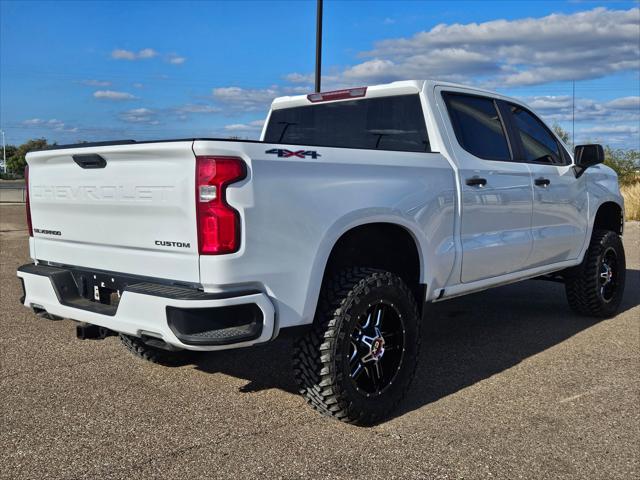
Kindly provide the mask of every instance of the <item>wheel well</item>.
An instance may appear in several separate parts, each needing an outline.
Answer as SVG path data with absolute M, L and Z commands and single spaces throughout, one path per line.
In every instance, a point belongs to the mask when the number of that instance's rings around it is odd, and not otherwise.
M 617 204 L 613 202 L 606 202 L 601 205 L 598 210 L 595 217 L 593 229 L 609 230 L 615 232 L 620 235 L 622 235 L 623 227 L 623 216 L 621 207 Z
M 330 255 L 324 272 L 323 283 L 345 268 L 359 266 L 377 268 L 395 273 L 405 281 L 416 297 L 420 309 L 424 299 L 424 289 L 420 282 L 420 258 L 415 240 L 408 230 L 396 224 L 386 223 L 372 223 L 353 228 L 342 235 L 335 244 Z

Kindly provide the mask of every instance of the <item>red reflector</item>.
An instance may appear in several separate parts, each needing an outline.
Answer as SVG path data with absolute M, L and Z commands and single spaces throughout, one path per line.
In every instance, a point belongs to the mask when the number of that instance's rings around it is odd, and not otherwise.
M 25 198 L 26 214 L 27 223 L 29 235 L 31 237 L 33 237 L 33 232 L 31 216 L 30 208 L 29 187 L 29 166 L 26 164 L 24 172 L 25 184 L 26 194 Z
M 199 251 L 200 254 L 208 255 L 232 253 L 238 250 L 240 242 L 240 218 L 238 212 L 229 205 L 226 200 L 226 187 L 230 184 L 246 177 L 246 168 L 242 159 L 236 157 L 198 156 L 196 160 L 196 189 L 195 194 Z
M 308 100 L 313 103 L 328 101 L 363 97 L 366 95 L 367 87 L 358 87 L 358 88 L 338 90 L 334 91 L 315 93 L 307 95 Z

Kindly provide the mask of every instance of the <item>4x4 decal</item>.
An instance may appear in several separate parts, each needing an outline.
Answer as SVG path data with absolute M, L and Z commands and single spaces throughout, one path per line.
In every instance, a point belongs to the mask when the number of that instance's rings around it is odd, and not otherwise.
M 264 152 L 270 154 L 275 154 L 281 158 L 287 158 L 292 157 L 305 158 L 308 156 L 315 159 L 321 156 L 320 154 L 315 151 L 308 151 L 302 150 L 296 151 L 292 151 L 285 149 L 271 149 Z

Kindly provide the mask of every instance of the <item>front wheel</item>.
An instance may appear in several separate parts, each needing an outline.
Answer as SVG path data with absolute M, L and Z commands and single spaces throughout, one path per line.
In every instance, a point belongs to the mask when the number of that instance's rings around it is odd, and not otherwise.
M 604 318 L 611 317 L 617 312 L 623 296 L 625 284 L 626 263 L 624 250 L 620 236 L 615 232 L 603 230 L 595 230 L 588 249 L 582 263 L 569 272 L 565 281 L 565 287 L 568 301 L 571 308 L 577 313 L 588 316 Z
M 349 423 L 368 425 L 387 417 L 404 397 L 414 376 L 420 345 L 420 321 L 415 299 L 401 278 L 389 272 L 363 268 L 352 268 L 338 275 L 323 289 L 321 301 L 312 330 L 297 342 L 294 357 L 294 371 L 301 391 L 310 405 L 321 413 Z

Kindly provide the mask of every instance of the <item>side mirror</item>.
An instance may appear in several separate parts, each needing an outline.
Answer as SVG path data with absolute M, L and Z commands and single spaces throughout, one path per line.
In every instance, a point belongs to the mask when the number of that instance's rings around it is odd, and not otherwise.
M 591 166 L 605 162 L 604 161 L 604 151 L 602 145 L 598 144 L 589 144 L 585 145 L 580 145 L 576 146 L 574 151 L 575 165 L 583 170 Z

